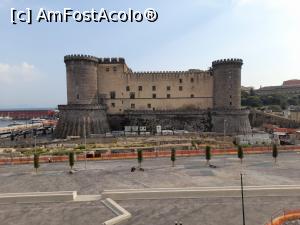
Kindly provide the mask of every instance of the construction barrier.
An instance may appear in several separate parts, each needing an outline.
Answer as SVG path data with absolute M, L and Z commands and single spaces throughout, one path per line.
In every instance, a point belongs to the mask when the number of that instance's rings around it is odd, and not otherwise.
M 300 219 L 300 210 L 280 210 L 281 214 L 280 212 L 281 215 L 280 215 L 275 218 L 274 219 L 272 215 L 270 222 L 269 222 L 264 225 L 281 225 L 286 222 L 295 220 Z
M 90 157 L 86 158 L 84 154 L 80 154 L 76 156 L 77 161 L 89 160 L 87 161 L 98 160 L 114 160 L 133 159 L 137 159 L 137 153 L 133 152 L 127 153 L 106 153 L 102 154 L 98 157 Z M 26 164 L 33 163 L 33 156 L 24 156 L 20 157 L 0 158 L 0 165 L 22 164 Z M 176 157 L 184 157 L 201 156 L 205 155 L 205 149 L 199 149 L 197 150 L 176 150 Z M 41 155 L 39 159 L 40 163 L 63 162 L 68 161 L 68 155 L 60 156 L 53 156 Z M 243 148 L 245 154 L 253 154 L 272 153 L 272 147 L 267 146 L 265 147 L 247 147 Z M 165 150 L 159 151 L 148 152 L 148 151 L 143 152 L 143 158 L 171 157 L 171 150 Z M 237 155 L 237 149 L 233 148 L 227 149 L 212 149 L 211 152 L 212 155 Z M 277 151 L 284 152 L 300 151 L 300 146 L 280 146 Z

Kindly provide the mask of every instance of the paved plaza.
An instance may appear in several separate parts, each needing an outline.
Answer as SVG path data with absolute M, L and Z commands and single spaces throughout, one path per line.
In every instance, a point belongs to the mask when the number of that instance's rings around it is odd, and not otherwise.
M 176 165 L 173 169 L 169 158 L 145 159 L 142 165 L 145 171 L 130 172 L 130 168 L 137 165 L 137 160 L 109 161 L 88 161 L 86 171 L 84 162 L 75 162 L 75 174 L 69 174 L 68 163 L 57 163 L 41 164 L 40 171 L 36 175 L 32 165 L 8 165 L 0 167 L 0 193 L 26 192 L 71 191 L 76 190 L 81 195 L 100 195 L 103 190 L 116 189 L 204 187 L 240 186 L 240 171 L 244 173 L 244 185 L 249 186 L 272 185 L 300 185 L 300 155 L 296 153 L 281 153 L 278 158 L 278 162 L 275 166 L 271 155 L 246 155 L 243 164 L 234 156 L 223 156 L 213 157 L 211 163 L 218 168 L 208 168 L 203 157 L 177 158 Z M 226 225 L 241 224 L 241 198 L 213 198 L 185 199 L 146 200 L 128 200 L 118 201 L 119 204 L 131 213 L 133 217 L 124 225 L 169 224 L 174 225 L 174 221 L 182 221 L 184 225 L 211 225 L 221 224 Z M 89 202 L 49 203 L 0 205 L 0 220 L 6 222 L 3 224 L 54 224 L 100 224 L 115 215 L 99 201 Z M 285 208 L 300 209 L 300 197 L 245 197 L 245 203 L 247 224 L 263 224 L 277 211 Z

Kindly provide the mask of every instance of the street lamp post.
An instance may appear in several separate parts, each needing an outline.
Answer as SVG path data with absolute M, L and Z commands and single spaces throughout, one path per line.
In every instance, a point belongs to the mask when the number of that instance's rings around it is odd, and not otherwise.
M 224 121 L 223 128 L 224 126 L 223 133 L 223 139 L 225 142 L 226 130 L 226 123 L 227 121 L 224 117 Z
M 34 137 L 34 149 L 36 155 L 36 134 Z
M 243 221 L 243 225 L 245 225 L 245 217 L 244 204 L 244 200 L 243 185 L 243 177 L 242 173 L 240 174 L 241 178 L 241 189 L 242 203 L 242 213 Z

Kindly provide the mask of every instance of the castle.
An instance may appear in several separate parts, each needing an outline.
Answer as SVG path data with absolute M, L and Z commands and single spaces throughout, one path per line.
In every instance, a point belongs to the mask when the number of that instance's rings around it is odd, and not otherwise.
M 100 58 L 84 55 L 69 55 L 64 58 L 66 66 L 67 80 L 67 105 L 59 105 L 60 118 L 56 131 L 56 137 L 79 136 L 93 134 L 102 134 L 114 130 L 123 130 L 125 125 L 133 125 L 146 126 L 148 130 L 152 131 L 156 125 L 161 125 L 163 129 L 185 129 L 189 130 L 223 132 L 231 134 L 249 133 L 251 129 L 248 117 L 248 111 L 241 109 L 241 68 L 243 63 L 242 59 L 231 59 L 219 60 L 212 62 L 212 66 L 207 70 L 192 69 L 184 71 L 135 72 L 130 69 L 125 62 L 124 58 Z

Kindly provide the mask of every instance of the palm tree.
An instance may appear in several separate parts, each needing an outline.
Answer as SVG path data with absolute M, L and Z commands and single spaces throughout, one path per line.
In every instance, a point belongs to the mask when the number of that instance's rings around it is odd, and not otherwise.
M 171 155 L 172 167 L 174 167 L 176 159 L 176 152 L 175 148 L 172 148 L 171 151 Z
M 241 164 L 242 164 L 244 156 L 244 154 L 242 146 L 239 145 L 238 148 L 237 155 L 240 160 Z
M 205 156 L 207 163 L 208 166 L 209 164 L 210 159 L 211 161 L 211 147 L 210 146 L 206 146 L 205 152 Z

